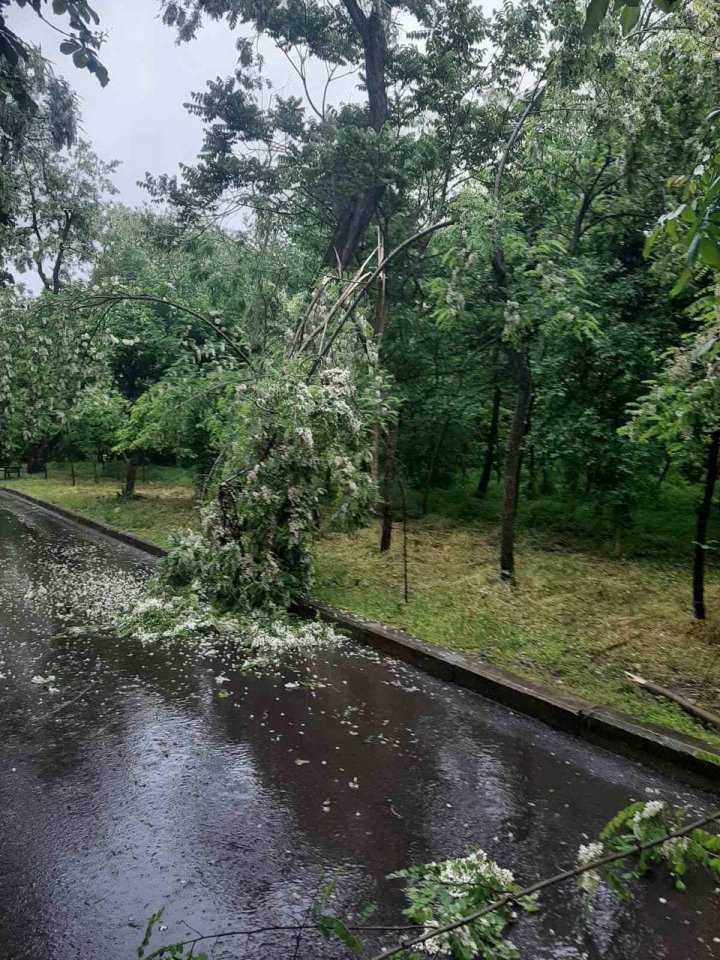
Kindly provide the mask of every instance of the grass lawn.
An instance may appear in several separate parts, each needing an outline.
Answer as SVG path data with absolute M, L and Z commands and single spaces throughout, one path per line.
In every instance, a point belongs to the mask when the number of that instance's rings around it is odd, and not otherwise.
M 525 501 L 521 509 L 517 562 L 519 583 L 515 589 L 502 584 L 497 576 L 498 516 L 497 491 L 482 503 L 472 499 L 467 490 L 434 493 L 429 517 L 412 519 L 408 525 L 410 602 L 403 601 L 402 530 L 397 525 L 392 548 L 385 556 L 378 553 L 379 532 L 374 526 L 352 534 L 330 534 L 318 545 L 316 598 L 406 630 L 449 649 L 462 650 L 596 704 L 609 706 L 638 718 L 719 743 L 720 731 L 710 731 L 669 702 L 657 700 L 628 683 L 623 672 L 628 669 L 685 694 L 709 709 L 720 713 L 720 576 L 710 568 L 707 585 L 708 621 L 699 623 L 691 618 L 689 557 L 692 540 L 693 493 L 682 486 L 668 488 L 646 512 L 640 511 L 626 541 L 624 558 L 614 557 L 612 538 L 590 507 L 580 505 L 574 510 L 549 498 Z M 190 475 L 175 468 L 150 468 L 149 483 L 138 483 L 138 499 L 118 500 L 119 480 L 106 478 L 95 484 L 87 468 L 80 469 L 75 488 L 65 470 L 51 466 L 48 480 L 24 478 L 4 485 L 67 507 L 166 545 L 171 529 L 197 522 L 197 509 Z
M 715 577 L 708 585 L 708 603 L 715 616 L 703 624 L 693 620 L 689 611 L 689 571 L 658 561 L 616 560 L 565 547 L 551 550 L 523 537 L 517 552 L 519 584 L 513 589 L 500 582 L 497 570 L 497 530 L 456 525 L 445 518 L 434 517 L 408 524 L 410 601 L 403 600 L 403 561 L 400 531 L 396 531 L 392 548 L 385 556 L 378 553 L 379 532 L 369 528 L 352 535 L 332 535 L 319 546 L 317 596 L 329 603 L 398 627 L 444 647 L 469 653 L 599 705 L 609 706 L 642 719 L 720 743 L 720 731 L 710 732 L 671 703 L 655 699 L 626 681 L 623 670 L 631 670 L 695 699 L 710 710 L 720 708 L 720 584 Z
M 100 476 L 97 484 L 93 478 L 91 465 L 84 464 L 76 465 L 76 484 L 72 487 L 69 470 L 64 466 L 49 464 L 47 481 L 42 475 L 4 481 L 2 485 L 67 508 L 126 530 L 166 548 L 171 532 L 179 527 L 189 526 L 197 523 L 197 506 L 191 477 L 184 471 L 177 468 L 148 467 L 148 482 L 143 482 L 138 468 L 137 497 L 127 500 L 118 497 L 122 482 L 116 477 Z

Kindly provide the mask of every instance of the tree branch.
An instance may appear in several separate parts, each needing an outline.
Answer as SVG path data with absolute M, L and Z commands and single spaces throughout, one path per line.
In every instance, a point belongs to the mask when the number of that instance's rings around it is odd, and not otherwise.
M 408 238 L 391 251 L 388 255 L 377 267 L 362 285 L 341 317 L 322 351 L 318 356 L 311 367 L 310 376 L 314 374 L 323 359 L 328 353 L 337 337 L 364 294 L 371 285 L 383 272 L 391 261 L 400 253 L 413 243 L 438 230 L 446 227 L 455 222 L 451 219 L 447 219 L 425 228 Z
M 242 348 L 211 319 L 189 307 L 167 299 L 147 294 L 139 294 L 120 293 L 116 294 L 100 294 L 96 296 L 88 297 L 83 305 L 88 307 L 108 303 L 112 304 L 124 302 L 148 302 L 166 306 L 187 314 L 207 325 L 230 347 L 234 354 L 249 366 L 252 366 L 249 354 Z
M 387 960 L 410 948 L 418 946 L 440 935 L 452 932 L 478 920 L 485 916 L 550 887 L 556 886 L 589 872 L 657 847 L 672 839 L 683 837 L 706 825 L 720 820 L 720 809 L 689 824 L 680 830 L 669 832 L 656 840 L 638 845 L 621 853 L 611 854 L 584 865 L 560 872 L 553 876 L 537 882 L 513 894 L 509 894 L 459 920 L 445 926 L 436 928 L 430 933 L 426 933 L 376 955 L 372 960 Z

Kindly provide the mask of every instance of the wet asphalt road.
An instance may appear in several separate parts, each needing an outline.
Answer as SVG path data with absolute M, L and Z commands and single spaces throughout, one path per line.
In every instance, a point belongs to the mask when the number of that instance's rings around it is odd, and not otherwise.
M 661 798 L 699 814 L 712 808 L 711 797 L 406 667 L 351 647 L 328 652 L 282 677 L 231 675 L 226 699 L 215 679 L 223 667 L 178 654 L 170 663 L 162 653 L 86 631 L 88 610 L 96 620 L 119 599 L 139 590 L 152 565 L 142 554 L 0 494 L 0 956 L 5 960 L 118 960 L 133 957 L 149 914 L 165 906 L 163 942 L 215 931 L 302 921 L 319 886 L 332 876 L 338 881 L 334 909 L 343 916 L 369 902 L 381 903 L 373 923 L 400 921 L 401 893 L 384 875 L 403 866 L 463 854 L 474 843 L 528 882 L 573 863 L 578 846 L 630 799 Z M 702 879 L 681 895 L 660 878 L 645 885 L 629 906 L 604 898 L 591 921 L 583 915 L 580 894 L 570 886 L 555 894 L 539 914 L 521 922 L 512 935 L 527 960 L 703 960 L 720 957 L 720 894 Z M 295 938 L 275 933 L 218 942 L 211 957 L 292 958 Z M 297 958 L 340 958 L 342 949 L 307 936 L 300 942 Z M 315 688 L 286 689 L 285 682 L 315 676 Z

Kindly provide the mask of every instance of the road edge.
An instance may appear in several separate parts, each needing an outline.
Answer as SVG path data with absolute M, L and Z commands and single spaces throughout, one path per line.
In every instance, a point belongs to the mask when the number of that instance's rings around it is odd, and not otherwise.
M 647 762 L 651 759 L 682 774 L 705 787 L 720 790 L 720 750 L 711 744 L 679 734 L 667 728 L 647 724 L 613 710 L 559 694 L 535 682 L 466 655 L 431 644 L 405 632 L 304 597 L 293 605 L 293 613 L 308 619 L 321 619 L 350 635 L 354 640 L 416 667 L 442 680 L 456 684 L 563 731 L 627 757 Z M 8 487 L 0 487 L 0 492 L 16 498 L 156 557 L 166 556 L 167 551 L 151 542 L 113 526 Z

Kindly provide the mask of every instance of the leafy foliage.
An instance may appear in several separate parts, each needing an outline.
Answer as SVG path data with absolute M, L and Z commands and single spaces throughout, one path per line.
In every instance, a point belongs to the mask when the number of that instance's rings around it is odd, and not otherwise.
M 697 866 L 704 868 L 716 879 L 720 876 L 720 837 L 701 828 L 693 830 L 686 836 L 668 839 L 658 845 L 669 833 L 677 832 L 684 823 L 681 813 L 674 813 L 660 800 L 633 803 L 621 811 L 605 826 L 596 842 L 581 846 L 578 859 L 579 865 L 584 866 L 604 857 L 631 852 L 635 847 L 656 844 L 648 849 L 643 849 L 630 865 L 625 858 L 582 874 L 579 883 L 592 902 L 601 883 L 605 884 L 623 900 L 631 899 L 631 885 L 659 867 L 664 867 L 673 878 L 676 888 L 682 891 L 686 889 L 685 877 L 690 867 Z
M 427 932 L 461 919 L 507 895 L 520 893 L 520 888 L 512 873 L 492 861 L 483 850 L 477 849 L 460 858 L 403 870 L 391 875 L 390 879 L 407 880 L 406 892 L 410 905 L 404 913 Z M 470 960 L 477 956 L 486 956 L 504 960 L 515 960 L 519 955 L 517 949 L 505 936 L 505 931 L 517 916 L 517 910 L 531 911 L 535 909 L 533 897 L 526 897 L 492 912 L 479 920 L 425 941 L 419 953 L 431 956 L 443 955 L 463 960 Z

